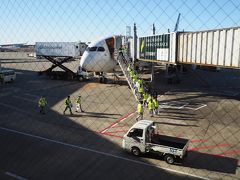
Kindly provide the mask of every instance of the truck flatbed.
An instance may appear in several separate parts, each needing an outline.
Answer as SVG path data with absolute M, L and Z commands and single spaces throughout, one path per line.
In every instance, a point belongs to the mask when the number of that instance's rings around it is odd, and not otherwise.
M 188 139 L 178 138 L 179 137 L 174 137 L 163 135 L 154 134 L 151 140 L 151 143 L 156 144 L 157 144 L 170 147 L 178 148 L 179 149 L 183 149 L 188 142 Z

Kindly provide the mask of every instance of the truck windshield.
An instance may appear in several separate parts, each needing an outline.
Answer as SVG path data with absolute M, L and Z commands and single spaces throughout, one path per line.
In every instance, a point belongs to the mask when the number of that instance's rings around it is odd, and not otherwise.
M 132 129 L 130 132 L 132 137 L 142 137 L 143 135 L 143 129 Z

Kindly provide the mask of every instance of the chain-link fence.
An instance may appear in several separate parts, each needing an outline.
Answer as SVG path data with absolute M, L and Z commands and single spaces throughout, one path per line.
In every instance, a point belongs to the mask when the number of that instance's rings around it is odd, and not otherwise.
M 1 19 L 0 24 L 0 59 L 1 71 L 0 100 L 0 179 L 201 179 L 240 179 L 239 159 L 240 155 L 240 106 L 239 101 L 240 93 L 240 71 L 234 67 L 239 67 L 240 38 L 239 34 L 240 12 L 240 2 L 236 0 L 206 1 L 189 1 L 128 0 L 98 1 L 94 0 L 70 1 L 49 1 L 3 0 L 0 4 Z M 157 58 L 169 56 L 171 52 L 166 50 L 166 44 L 153 50 L 145 49 L 144 60 L 140 54 L 153 34 L 164 36 L 168 34 L 187 33 L 217 29 L 226 32 L 225 28 L 236 29 L 227 34 L 219 34 L 218 38 L 204 44 L 199 41 L 195 42 L 196 50 L 201 58 L 208 57 L 207 52 L 212 52 L 211 60 L 218 59 L 223 56 L 224 61 L 223 66 L 219 67 L 195 63 L 182 63 L 163 61 Z M 193 54 L 187 39 L 182 47 L 186 49 L 186 54 Z M 210 35 L 203 34 L 200 39 L 208 39 Z M 176 48 L 181 43 L 176 34 Z M 139 37 L 147 37 L 145 42 L 139 42 Z M 180 56 L 178 49 L 174 52 L 177 60 Z M 216 49 L 209 49 L 218 43 Z M 225 68 L 225 61 L 231 63 Z M 201 53 L 205 46 L 206 54 Z M 150 128 L 152 120 L 154 130 Z M 37 42 L 43 42 L 38 47 Z M 231 51 L 226 47 L 231 46 Z M 219 41 L 223 35 L 223 41 Z

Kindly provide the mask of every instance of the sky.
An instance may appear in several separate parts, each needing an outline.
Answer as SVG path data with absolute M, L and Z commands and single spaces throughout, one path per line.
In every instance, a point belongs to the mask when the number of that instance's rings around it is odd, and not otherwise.
M 138 36 L 146 36 L 151 34 L 152 24 L 155 24 L 157 34 L 167 33 L 168 29 L 173 30 L 177 19 L 178 13 L 181 13 L 179 26 L 179 30 L 194 31 L 240 26 L 240 0 L 1 0 L 0 7 L 1 18 L 0 19 L 0 44 L 11 43 L 21 43 L 28 42 L 28 44 L 34 44 L 39 41 L 72 42 L 82 41 L 83 42 L 89 42 L 97 38 L 112 35 L 124 35 L 126 31 L 126 26 L 132 26 L 136 22 Z

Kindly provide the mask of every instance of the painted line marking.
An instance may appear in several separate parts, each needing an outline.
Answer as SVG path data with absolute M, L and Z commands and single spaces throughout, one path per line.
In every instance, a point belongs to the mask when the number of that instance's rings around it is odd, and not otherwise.
M 217 154 L 217 155 L 222 156 L 229 155 L 240 154 L 240 150 L 235 150 L 233 151 L 225 152 L 221 154 Z
M 169 101 L 171 102 L 167 102 L 159 104 L 159 107 L 164 109 L 165 108 L 180 109 L 186 108 L 187 109 L 195 110 L 195 111 L 202 108 L 207 106 L 207 104 L 199 104 L 194 105 L 192 104 L 191 106 L 191 102 L 183 102 L 173 101 Z M 194 106 L 195 106 L 197 105 L 197 107 L 194 108 Z
M 25 114 L 33 117 L 37 117 L 36 116 L 30 113 L 19 108 L 15 107 L 11 105 L 3 104 L 5 103 L 0 103 L 0 106 L 2 106 L 13 109 L 17 111 Z
M 5 174 L 16 179 L 21 180 L 28 180 L 25 178 L 10 172 L 5 172 Z
M 218 147 L 222 147 L 231 146 L 230 144 L 219 144 L 215 145 L 209 146 L 204 146 L 195 148 L 191 148 L 187 150 L 190 151 L 194 151 L 192 150 L 197 151 L 203 149 L 209 149 Z
M 125 128 L 123 127 L 129 128 L 129 126 L 125 125 L 117 125 L 113 127 L 110 128 Z
M 209 180 L 209 179 L 204 177 L 195 175 L 188 173 L 183 172 L 171 169 L 162 167 L 157 165 L 151 164 L 144 162 L 127 158 L 104 152 L 88 148 L 83 147 L 76 145 L 71 144 L 62 142 L 60 141 L 55 140 L 46 138 L 40 136 L 34 135 L 27 133 L 22 132 L 15 130 L 2 127 L 0 127 L 0 129 L 5 131 L 17 134 L 23 135 L 29 137 L 38 139 L 57 144 L 62 145 L 64 146 L 78 149 L 99 154 L 110 157 L 123 160 L 137 164 L 138 164 L 150 167 L 154 167 L 159 169 L 166 170 L 170 172 L 176 173 L 193 177 L 200 178 L 207 180 Z M 24 180 L 26 179 L 21 179 Z
M 122 117 L 112 124 L 101 131 L 100 132 L 100 133 L 104 133 L 109 130 L 109 129 L 118 125 L 118 124 L 126 119 L 131 116 L 135 113 L 135 111 L 133 112 L 128 114 Z
M 36 98 L 40 98 L 40 96 L 35 95 L 28 93 L 23 94 L 25 95 Z
M 208 106 L 206 104 L 202 104 L 202 106 L 196 108 L 186 107 L 184 108 L 188 109 L 195 110 L 195 111 L 202 108 Z
M 106 133 L 116 133 L 123 132 L 127 132 L 129 130 L 119 130 L 117 131 L 110 131 L 112 132 L 107 131 Z
M 192 143 L 199 142 L 207 142 L 209 140 L 203 139 L 194 139 L 189 141 Z
M 123 137 L 124 136 L 120 136 L 112 134 L 106 132 L 104 133 L 100 133 L 100 134 L 108 136 L 110 136 L 122 139 Z
M 12 97 L 22 100 L 27 101 L 33 103 L 37 103 L 37 101 L 30 100 L 30 99 L 18 96 L 14 96 L 16 95 L 12 96 Z
M 177 109 L 181 109 L 185 107 L 183 106 L 186 106 L 190 103 L 188 102 L 183 102 L 173 101 L 169 101 L 171 102 L 167 102 L 159 104 L 159 107 L 162 108 L 168 108 Z

